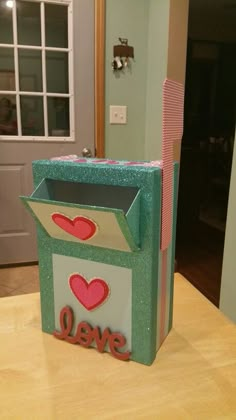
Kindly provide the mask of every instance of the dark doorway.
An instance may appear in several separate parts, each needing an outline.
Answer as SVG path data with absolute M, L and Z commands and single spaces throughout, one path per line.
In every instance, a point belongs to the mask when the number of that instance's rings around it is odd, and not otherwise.
M 188 50 L 187 54 L 184 131 L 181 156 L 176 253 L 178 270 L 209 299 L 217 306 L 219 306 L 220 289 L 228 200 L 235 129 L 236 101 L 236 1 L 227 2 L 222 0 L 190 0 Z

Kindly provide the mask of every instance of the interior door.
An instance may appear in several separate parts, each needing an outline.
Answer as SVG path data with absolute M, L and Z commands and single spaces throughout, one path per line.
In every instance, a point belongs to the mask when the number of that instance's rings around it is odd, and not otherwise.
M 94 155 L 94 0 L 63 0 L 59 2 L 54 0 L 40 2 L 36 0 L 7 2 L 0 0 L 0 265 L 36 261 L 37 255 L 35 225 L 19 200 L 19 195 L 29 195 L 33 190 L 31 163 L 35 160 L 70 154 L 82 155 L 82 150 L 87 147 Z

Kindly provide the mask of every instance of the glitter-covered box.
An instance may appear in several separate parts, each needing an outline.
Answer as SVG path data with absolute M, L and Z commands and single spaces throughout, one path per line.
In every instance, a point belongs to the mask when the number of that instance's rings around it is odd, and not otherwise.
M 42 329 L 60 339 L 87 347 L 95 347 L 100 351 L 107 351 L 120 360 L 132 360 L 149 365 L 154 361 L 157 351 L 171 328 L 172 322 L 173 281 L 178 165 L 174 163 L 173 178 L 173 186 L 172 239 L 167 249 L 162 251 L 160 246 L 161 232 L 162 169 L 160 162 L 130 162 L 79 158 L 75 156 L 69 156 L 48 160 L 33 162 L 33 169 L 35 190 L 31 196 L 22 199 L 37 221 L 40 277 Z

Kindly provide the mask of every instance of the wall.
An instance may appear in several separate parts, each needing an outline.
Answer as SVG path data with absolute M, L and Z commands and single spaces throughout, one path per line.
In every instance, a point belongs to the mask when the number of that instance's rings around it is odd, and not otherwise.
M 162 1 L 150 0 L 149 12 L 148 63 L 147 94 L 146 132 L 145 145 L 145 159 L 161 159 L 162 135 L 162 90 L 163 82 L 166 77 L 184 84 L 185 82 L 185 76 L 187 39 L 188 6 L 189 0 L 168 0 Z M 180 149 L 179 144 L 174 146 L 174 160 L 180 161 Z
M 169 31 L 168 54 L 167 73 L 167 77 L 185 85 L 186 60 L 187 54 L 188 21 L 189 11 L 189 0 L 171 0 L 170 3 Z M 181 151 L 181 145 L 178 141 L 173 144 L 173 161 L 180 161 Z
M 105 84 L 106 88 L 105 103 L 105 135 L 106 157 L 137 160 L 142 159 L 149 160 L 161 159 L 162 129 L 162 86 L 167 75 L 173 79 L 184 83 L 185 71 L 188 7 L 188 0 L 107 0 L 106 5 L 106 38 L 105 67 L 106 77 Z M 129 44 L 134 46 L 135 52 L 135 61 L 132 65 L 132 72 L 125 71 L 124 73 L 114 74 L 111 67 L 111 63 L 113 55 L 113 45 L 117 43 L 119 36 L 129 38 Z M 109 105 L 128 105 L 128 124 L 122 126 L 109 124 Z M 179 153 L 175 156 L 179 158 Z
M 145 120 L 146 116 L 146 91 L 147 69 L 147 38 L 148 24 L 149 0 L 108 0 L 106 3 L 106 37 L 105 70 L 106 75 L 105 86 L 105 136 L 106 156 L 117 159 L 144 159 Z M 126 70 L 124 73 L 114 74 L 111 65 L 113 54 L 113 45 L 119 44 L 118 37 L 127 38 L 130 45 L 134 46 L 135 61 L 132 64 L 132 71 Z M 128 125 L 109 125 L 109 105 L 127 105 L 128 109 Z
M 236 193 L 235 195 L 236 187 L 236 149 L 234 146 L 234 152 L 232 165 L 231 180 L 228 207 L 227 223 L 226 228 L 225 243 L 223 265 L 221 285 L 220 305 L 220 309 L 231 319 L 236 323 L 236 284 L 235 280 L 236 266 L 235 249 L 236 227 L 236 222 L 235 218 L 236 212 Z
M 183 84 L 185 83 L 186 58 L 187 52 L 188 20 L 189 4 L 189 0 L 170 0 L 169 25 L 169 31 L 168 54 L 167 73 L 167 77 L 176 81 Z
M 149 9 L 148 47 L 148 56 L 147 61 L 148 65 L 147 78 L 147 88 L 146 105 L 147 109 L 146 120 L 146 133 L 145 140 L 145 159 L 150 160 L 161 159 L 162 121 L 162 88 L 163 82 L 166 77 L 167 71 L 168 44 L 169 22 L 169 14 L 170 0 L 157 1 L 155 0 L 150 0 Z

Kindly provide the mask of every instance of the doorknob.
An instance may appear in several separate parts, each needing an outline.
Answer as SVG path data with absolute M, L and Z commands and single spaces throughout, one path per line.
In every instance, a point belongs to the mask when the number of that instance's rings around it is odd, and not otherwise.
M 84 157 L 91 158 L 92 157 L 92 153 L 91 149 L 87 148 L 84 148 L 82 151 L 82 156 Z

